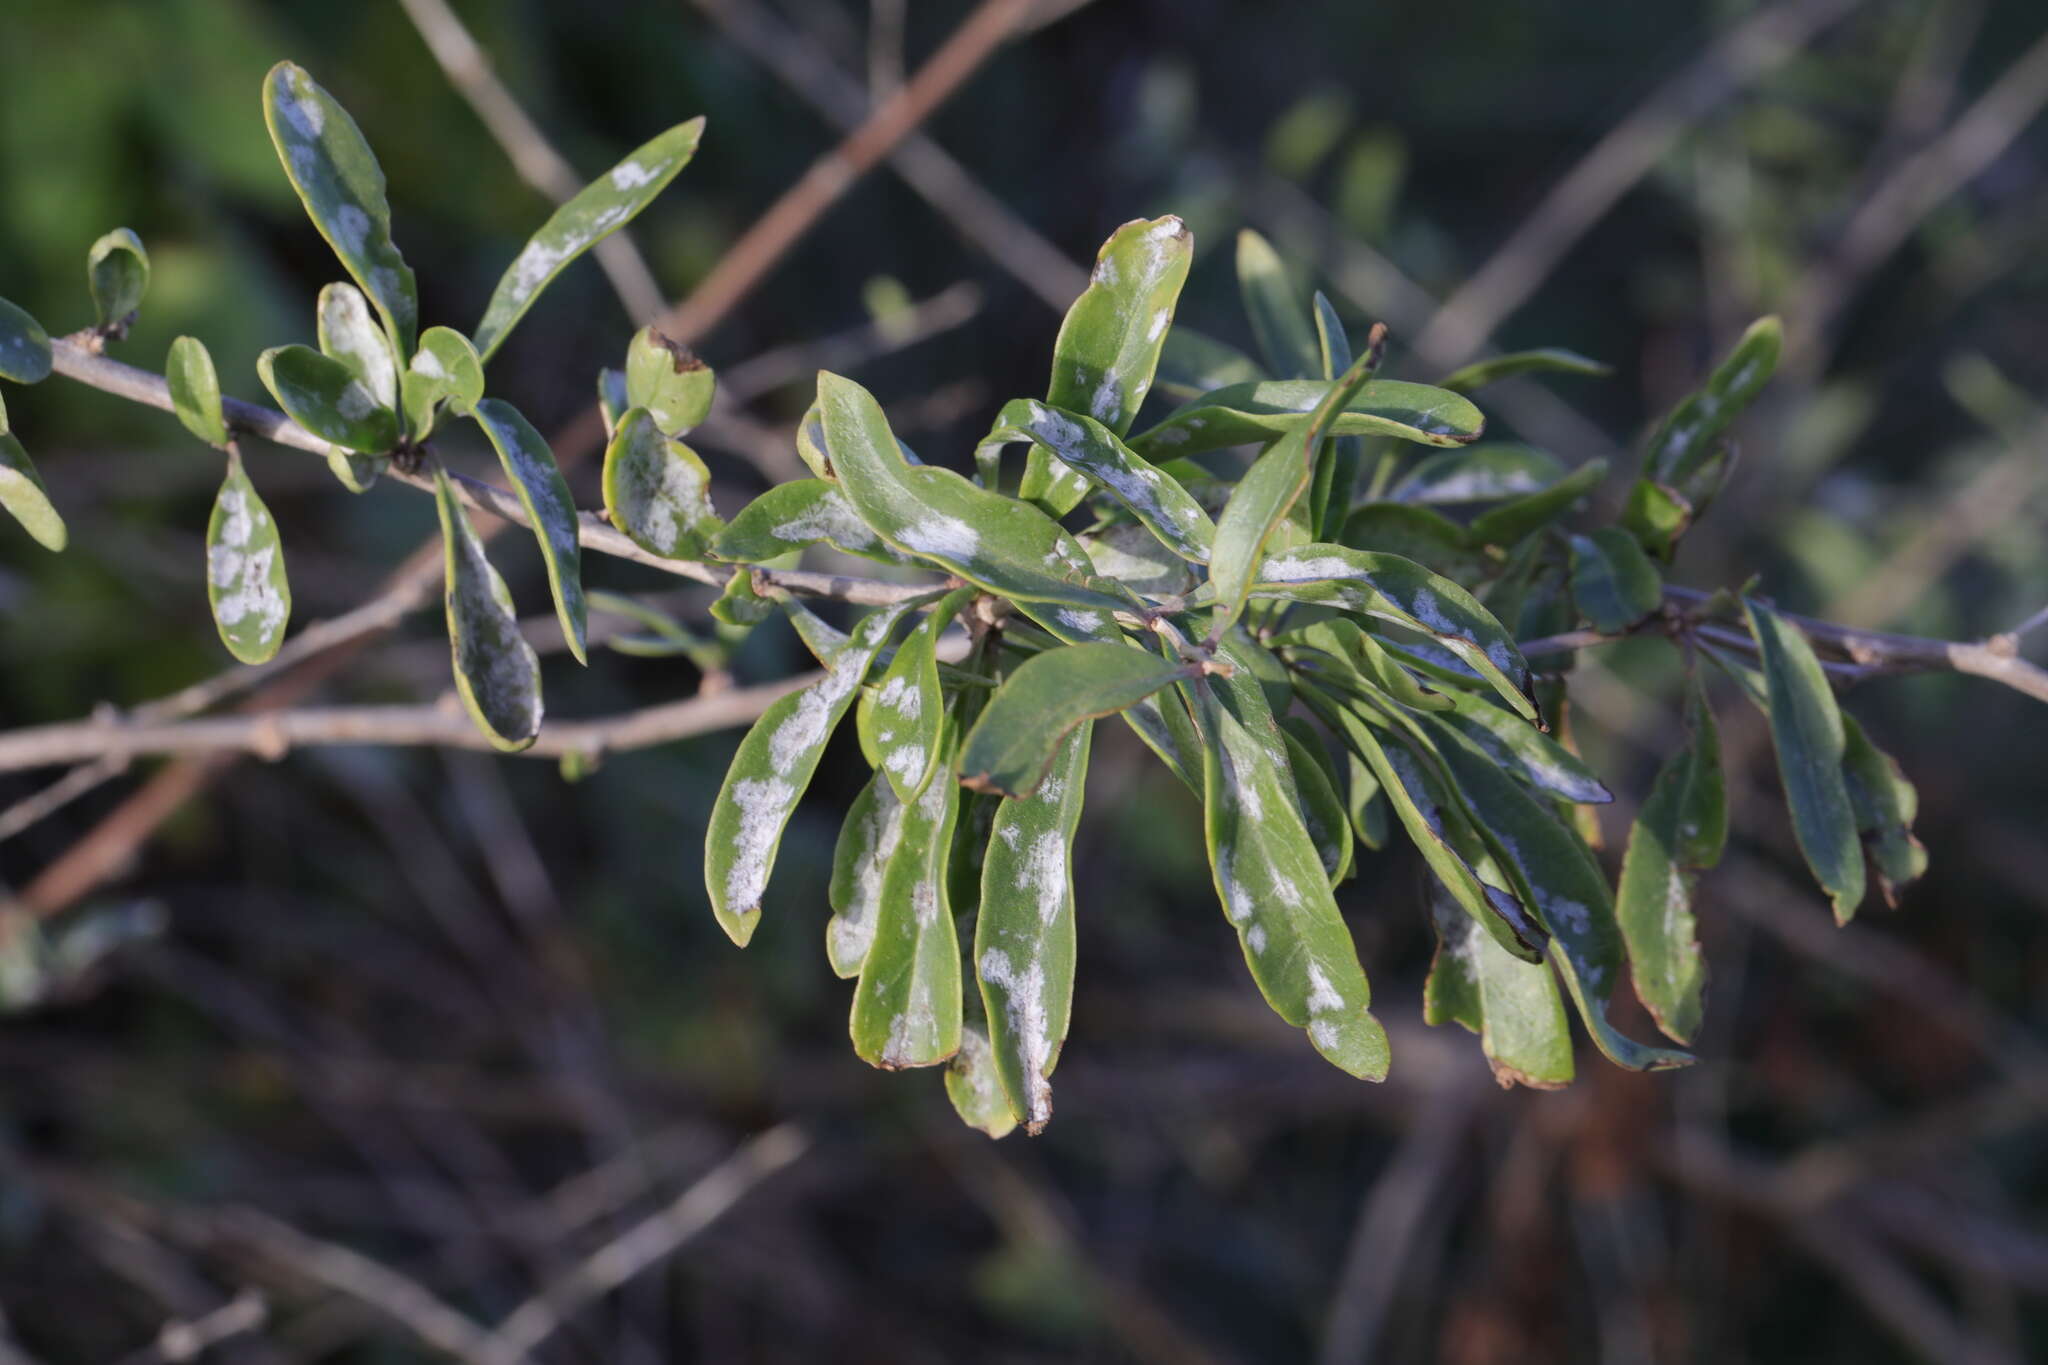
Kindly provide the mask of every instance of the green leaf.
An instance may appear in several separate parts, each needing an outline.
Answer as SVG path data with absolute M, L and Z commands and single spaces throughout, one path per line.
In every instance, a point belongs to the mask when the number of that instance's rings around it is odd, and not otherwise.
M 1687 697 L 1687 743 L 1664 763 L 1633 827 L 1624 859 L 1617 894 L 1617 917 L 1626 943 L 1636 994 L 1667 1037 L 1683 1044 L 1695 1040 L 1703 1016 L 1706 967 L 1697 939 L 1692 897 L 1698 874 L 1719 862 L 1727 834 L 1727 804 L 1714 719 L 1702 686 L 1695 677 Z
M 53 552 L 62 552 L 68 543 L 68 532 L 61 515 L 57 512 L 33 463 L 20 443 L 10 432 L 0 432 L 0 503 L 40 545 Z
M 1429 455 L 1416 463 L 1390 490 L 1387 497 L 1397 502 L 1427 504 L 1458 504 L 1515 498 L 1544 491 L 1566 476 L 1566 470 L 1553 456 L 1528 446 L 1510 443 L 1486 443 Z
M 1131 592 L 1157 600 L 1184 594 L 1195 584 L 1194 572 L 1188 562 L 1166 548 L 1155 534 L 1142 525 L 1120 523 L 1080 536 L 1080 543 L 1099 574 L 1119 580 Z
M 1321 859 L 1303 823 L 1286 750 L 1261 689 L 1248 664 L 1229 678 L 1187 683 L 1204 742 L 1204 824 L 1215 886 L 1228 919 L 1235 927 L 1256 984 L 1277 1014 L 1291 1025 L 1306 1029 L 1316 1050 L 1341 1069 L 1364 1079 L 1383 1079 L 1389 1062 L 1385 1031 L 1369 1011 L 1370 989 L 1348 930 L 1337 909 Z
M 399 405 L 398 358 L 360 290 L 344 282 L 325 285 L 317 301 L 316 316 L 319 351 L 344 365 L 379 407 L 397 411 Z
M 956 614 L 975 598 L 977 589 L 962 587 L 941 598 L 898 648 L 874 688 L 871 705 L 863 705 L 858 715 L 863 745 L 874 756 L 904 802 L 914 801 L 938 770 L 945 715 L 936 652 L 939 638 Z
M 1092 726 L 1083 723 L 1062 740 L 1050 773 L 1030 796 L 999 802 L 983 862 L 973 955 L 1000 1083 L 1011 1115 L 1036 1135 L 1051 1117 L 1050 1078 L 1066 1035 L 1072 996 L 1076 950 L 1071 862 L 1073 837 L 1081 813 Z
M 1399 624 L 1432 637 L 1480 675 L 1522 716 L 1536 718 L 1529 696 L 1529 667 L 1505 629 L 1465 589 L 1400 556 L 1312 543 L 1263 560 L 1251 586 L 1252 595 L 1316 603 Z
M 872 943 L 862 963 L 851 1012 L 850 1031 L 856 1054 L 870 1064 L 890 1070 L 940 1064 L 954 1055 L 961 1045 L 962 1011 L 960 953 L 948 888 L 948 863 L 962 796 L 960 787 L 951 781 L 933 781 L 915 803 L 903 809 L 900 839 L 884 870 Z
M 1309 525 L 1312 539 L 1339 538 L 1356 494 L 1356 485 L 1364 457 L 1364 442 L 1360 437 L 1335 437 L 1325 457 L 1318 463 L 1311 489 Z M 1354 358 L 1350 343 L 1336 310 L 1320 290 L 1314 295 L 1313 304 L 1320 355 L 1320 378 L 1334 381 L 1351 368 Z
M 1125 722 L 1189 790 L 1199 794 L 1199 741 L 1191 717 L 1177 692 L 1164 691 L 1136 702 L 1121 713 Z M 1121 629 L 1106 613 L 1076 610 L 1025 601 L 1017 604 L 1021 613 L 1065 644 L 1106 643 L 1122 648 L 1130 647 Z M 1184 618 L 1176 624 L 1186 626 Z
M 1299 429 L 1328 394 L 1333 382 L 1316 380 L 1279 380 L 1231 385 L 1193 400 L 1127 443 L 1140 454 L 1155 461 L 1238 445 L 1268 443 Z M 1468 400 L 1447 390 L 1393 380 L 1372 380 L 1349 399 L 1328 430 L 1332 436 L 1381 435 L 1438 447 L 1462 446 L 1478 439 L 1484 430 L 1484 418 Z
M 395 355 L 410 354 L 417 322 L 416 278 L 391 239 L 385 177 L 374 155 L 348 112 L 298 66 L 282 61 L 272 68 L 264 81 L 263 106 L 266 124 L 287 176 L 315 226 L 381 315 Z
M 419 345 L 401 379 L 405 415 L 415 440 L 423 440 L 433 429 L 442 405 L 459 415 L 469 415 L 484 395 L 485 384 L 481 360 L 468 338 L 451 328 L 436 325 L 423 331 Z
M 611 523 L 644 549 L 667 558 L 700 559 L 722 526 L 708 496 L 710 474 L 700 457 L 685 444 L 664 435 L 649 409 L 634 406 L 622 416 L 604 456 L 602 484 L 605 507 Z
M 380 404 L 345 363 L 302 345 L 290 345 L 262 351 L 257 363 L 259 376 L 284 411 L 303 428 L 329 443 L 365 454 L 382 454 L 394 448 L 398 441 L 397 414 Z
M 1887 904 L 1896 907 L 1900 891 L 1924 873 L 1928 863 L 1927 851 L 1911 830 L 1918 811 L 1918 794 L 1893 758 L 1871 743 L 1855 717 L 1842 713 L 1845 734 L 1844 779 L 1863 845 Z
M 1439 943 L 1425 990 L 1425 1022 L 1435 1025 L 1454 1020 L 1481 1034 L 1482 1049 L 1498 1082 L 1556 1090 L 1570 1083 L 1575 1072 L 1572 1046 L 1564 1009 L 1553 974 L 1545 964 L 1526 962 L 1508 953 L 1466 915 L 1439 885 L 1429 887 L 1429 904 Z
M 644 626 L 649 633 L 642 635 L 613 634 L 603 642 L 611 650 L 634 657 L 685 657 L 706 673 L 725 667 L 729 654 L 723 642 L 694 634 L 666 613 L 621 594 L 593 590 L 587 594 L 588 605 L 593 614 L 618 616 Z
M 1340 799 L 1319 740 L 1310 742 L 1283 721 L 1283 734 L 1304 825 L 1333 889 L 1349 875 L 1352 859 L 1352 834 L 1345 809 Z
M 333 446 L 327 453 L 327 462 L 331 473 L 348 491 L 358 494 L 364 493 L 375 484 L 388 461 L 385 457 L 362 454 Z
M 1260 351 L 1270 372 L 1283 378 L 1306 378 L 1320 373 L 1318 343 L 1280 258 L 1266 239 L 1252 229 L 1242 229 L 1237 240 L 1236 267 L 1242 299 Z
M 1229 385 L 1256 382 L 1269 378 L 1256 362 L 1235 347 L 1177 324 L 1169 329 L 1163 341 L 1155 378 L 1156 390 L 1183 401 Z
M 1494 507 L 1474 518 L 1467 528 L 1467 540 L 1474 545 L 1512 545 L 1564 515 L 1604 479 L 1607 468 L 1605 460 L 1595 459 L 1579 467 L 1546 489 Z
M 223 642 L 236 659 L 247 664 L 262 664 L 274 656 L 282 643 L 290 613 L 291 597 L 279 535 L 273 518 L 247 476 L 238 453 L 229 452 L 226 475 L 215 500 L 206 534 L 208 600 Z
M 1216 528 L 1210 567 L 1210 582 L 1217 606 L 1212 636 L 1220 636 L 1244 611 L 1261 557 L 1275 531 L 1310 485 L 1329 426 L 1348 400 L 1367 383 L 1384 356 L 1384 328 L 1376 329 L 1367 350 L 1344 376 L 1330 384 L 1307 422 L 1269 447 L 1239 481 Z
M 989 447 L 1025 440 L 1058 461 L 1061 468 L 1100 485 L 1126 507 L 1174 553 L 1194 563 L 1207 563 L 1215 527 L 1209 516 L 1176 480 L 1135 453 L 1109 427 L 1077 412 L 1064 411 L 1030 398 L 1006 403 L 977 451 L 977 461 Z
M 755 592 L 752 572 L 743 567 L 729 577 L 719 597 L 710 608 L 711 615 L 722 624 L 732 627 L 750 627 L 775 615 L 778 609 L 777 601 Z
M 1081 613 L 1126 610 L 1137 604 L 1112 581 L 1099 579 L 1076 541 L 1036 507 L 980 488 L 950 470 L 905 464 L 879 405 L 867 391 L 851 381 L 822 371 L 817 382 L 823 439 L 836 478 L 862 519 L 892 546 L 1011 600 L 1054 602 Z
M 704 421 L 711 409 L 716 387 L 715 372 L 689 348 L 667 337 L 650 325 L 639 330 L 629 343 L 625 376 L 627 406 L 647 409 L 661 433 L 676 437 Z
M 503 274 L 473 335 L 480 357 L 489 360 L 538 295 L 566 265 L 632 219 L 668 185 L 695 153 L 705 123 L 700 115 L 653 138 L 561 206 L 533 236 Z
M 1631 534 L 1617 527 L 1602 527 L 1588 536 L 1571 536 L 1571 589 L 1575 603 L 1594 629 L 1607 634 L 1623 633 L 1659 609 L 1663 598 L 1660 576 Z
M 40 324 L 24 310 L 5 299 L 0 299 L 0 377 L 22 384 L 36 384 L 47 378 L 52 370 L 53 357 L 50 339 Z
M 580 527 L 575 505 L 549 445 L 515 407 L 501 399 L 482 399 L 471 412 L 495 449 L 526 513 L 542 555 L 558 615 L 569 650 L 578 661 L 587 663 L 585 640 L 587 610 L 580 575 Z
M 1612 373 L 1612 367 L 1565 349 L 1544 348 L 1505 354 L 1473 363 L 1457 370 L 1438 381 L 1438 386 L 1462 393 L 1469 393 L 1501 380 L 1526 374 L 1548 372 L 1576 374 L 1603 377 Z
M 531 745 L 539 733 L 543 711 L 537 654 L 522 636 L 509 592 L 483 550 L 445 473 L 436 472 L 437 501 L 444 545 L 446 613 L 457 693 L 480 730 L 499 749 L 515 752 Z
M 1024 662 L 997 690 L 968 736 L 961 755 L 961 782 L 970 788 L 1014 797 L 1031 794 L 1047 771 L 1062 737 L 1084 721 L 1119 712 L 1188 674 L 1188 666 L 1127 645 L 1101 642 L 1076 644 L 1048 650 Z
M 872 943 L 880 903 L 883 874 L 901 838 L 904 807 L 887 775 L 877 771 L 852 802 L 835 846 L 828 896 L 832 914 L 826 933 L 828 959 L 834 973 L 842 979 L 856 977 Z
M 1678 541 L 1689 528 L 1696 515 L 1696 510 L 1687 498 L 1675 488 L 1639 477 L 1633 485 L 1618 524 L 1632 534 L 1648 553 L 1666 562 L 1672 558 Z
M 179 336 L 171 345 L 166 360 L 166 380 L 175 415 L 184 427 L 197 438 L 216 447 L 225 447 L 231 439 L 224 415 L 220 388 L 215 366 L 204 343 L 191 336 Z
M 1477 581 L 1489 565 L 1485 553 L 1468 542 L 1467 529 L 1430 507 L 1388 502 L 1366 502 L 1353 509 L 1341 529 L 1341 543 L 1347 546 L 1396 555 L 1413 560 L 1454 581 Z
M 149 284 L 150 268 L 148 256 L 140 237 L 130 229 L 123 227 L 108 232 L 93 243 L 88 254 L 88 281 L 96 312 L 98 328 L 104 333 L 124 332 L 138 310 Z
M 1447 710 L 1454 705 L 1453 695 L 1428 690 L 1355 621 L 1340 617 L 1316 621 L 1275 637 L 1273 643 L 1286 648 L 1290 658 L 1325 673 L 1333 664 L 1339 673 L 1353 673 L 1403 705 L 1420 710 Z M 1327 660 L 1302 655 L 1302 647 L 1320 652 Z
M 1632 1070 L 1659 1070 L 1691 1064 L 1690 1055 L 1639 1043 L 1620 1034 L 1607 1020 L 1605 1009 L 1622 971 L 1622 944 L 1609 885 L 1591 851 L 1545 802 L 1527 792 L 1462 735 L 1426 716 L 1417 719 L 1429 729 L 1471 815 L 1474 828 L 1513 883 L 1513 891 L 1551 934 L 1550 961 L 1563 979 L 1597 1047 L 1616 1064 Z
M 823 542 L 843 552 L 893 565 L 911 562 L 882 541 L 865 522 L 836 484 L 822 479 L 802 479 L 773 486 L 742 509 L 714 537 L 709 550 L 716 558 L 730 562 L 755 564 Z
M 959 1050 L 948 1063 L 943 1079 L 946 1092 L 962 1122 L 998 1140 L 1015 1130 L 1017 1123 L 1003 1089 L 985 1023 L 969 1021 L 963 1024 Z
M 761 902 L 784 827 L 817 767 L 827 740 L 851 704 L 874 659 L 913 600 L 870 612 L 835 652 L 822 680 L 772 703 L 742 739 L 713 806 L 704 861 L 707 889 L 717 920 L 737 945 L 745 946 L 759 922 Z
M 1769 315 L 1752 324 L 1700 389 L 1680 402 L 1651 439 L 1644 457 L 1643 474 L 1654 481 L 1675 486 L 1713 455 L 1721 437 L 1759 393 L 1776 369 L 1782 344 L 1782 326 L 1778 318 Z
M 1856 816 L 1842 772 L 1846 741 L 1842 717 L 1821 665 L 1806 637 L 1766 604 L 1744 597 L 1749 627 L 1758 644 L 1772 737 L 1798 843 L 1814 875 L 1831 898 L 1837 923 L 1847 923 L 1854 915 L 1867 888 Z
M 614 433 L 619 419 L 631 405 L 627 396 L 624 371 L 602 367 L 598 374 L 597 386 L 600 411 L 604 425 L 607 439 Z
M 1452 688 L 1441 694 L 1450 704 L 1438 712 L 1438 719 L 1458 730 L 1506 772 L 1534 790 L 1574 804 L 1607 804 L 1613 801 L 1613 793 L 1579 757 L 1520 717 L 1510 714 L 1483 697 Z

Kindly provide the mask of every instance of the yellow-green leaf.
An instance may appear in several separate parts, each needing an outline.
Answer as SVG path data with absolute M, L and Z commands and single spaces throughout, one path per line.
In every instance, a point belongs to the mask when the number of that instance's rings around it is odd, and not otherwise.
M 209 351 L 201 341 L 191 336 L 180 336 L 171 344 L 166 361 L 166 380 L 175 415 L 188 431 L 199 439 L 218 448 L 226 446 L 230 438 L 225 418 L 217 373 Z
M 668 436 L 678 436 L 700 424 L 709 413 L 715 393 L 715 372 L 691 350 L 649 326 L 638 331 L 629 344 L 625 376 L 627 406 L 648 409 L 658 429 Z
M 40 545 L 54 552 L 61 552 L 68 544 L 68 532 L 62 517 L 56 510 L 34 465 L 16 437 L 9 432 L 0 431 L 0 503 Z

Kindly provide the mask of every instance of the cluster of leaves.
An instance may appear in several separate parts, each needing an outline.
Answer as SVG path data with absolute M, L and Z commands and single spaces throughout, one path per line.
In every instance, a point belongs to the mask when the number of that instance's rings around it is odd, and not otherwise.
M 1260 360 L 1174 323 L 1193 240 L 1176 217 L 1129 223 L 1112 235 L 1058 335 L 1047 394 L 1004 404 L 975 452 L 973 478 L 917 460 L 859 384 L 824 373 L 796 443 L 814 477 L 775 486 L 724 522 L 710 504 L 705 466 L 680 438 L 710 410 L 713 372 L 649 329 L 597 383 L 609 437 L 602 483 L 607 519 L 650 555 L 736 565 L 714 613 L 728 636 L 784 612 L 825 672 L 770 707 L 740 743 L 711 817 L 703 869 L 717 921 L 742 946 L 754 934 L 782 832 L 849 710 L 871 775 L 842 827 L 831 875 L 827 959 L 854 987 L 850 1033 L 859 1056 L 887 1069 L 946 1065 L 946 1088 L 966 1121 L 995 1135 L 1049 1120 L 1050 1078 L 1065 1039 L 1076 962 L 1071 856 L 1096 720 L 1118 716 L 1200 800 L 1215 889 L 1257 985 L 1276 1012 L 1347 1073 L 1384 1077 L 1389 1047 L 1333 889 L 1398 829 L 1424 860 L 1439 949 L 1426 986 L 1426 1017 L 1473 1029 L 1502 1082 L 1558 1087 L 1574 1074 L 1565 998 L 1601 1053 L 1630 1069 L 1682 1066 L 1685 1052 L 1624 1037 L 1607 1013 L 1626 980 L 1674 1044 L 1697 1033 L 1706 978 L 1694 934 L 1691 889 L 1725 842 L 1727 800 L 1699 657 L 1716 661 L 1768 715 L 1800 845 L 1844 920 L 1864 897 L 1866 858 L 1888 894 L 1922 870 L 1911 785 L 1842 713 L 1807 637 L 1765 602 L 1725 592 L 1683 611 L 1664 594 L 1661 574 L 1734 465 L 1727 432 L 1775 368 L 1780 331 L 1766 318 L 1657 430 L 1617 523 L 1573 534 L 1561 524 L 1607 471 L 1483 437 L 1472 393 L 1511 375 L 1605 369 L 1561 350 L 1500 356 L 1425 384 L 1383 378 L 1384 328 L 1354 344 L 1321 294 L 1304 310 L 1263 238 L 1239 237 L 1237 270 Z M 333 447 L 333 472 L 351 490 L 433 460 L 429 439 L 449 415 L 478 422 L 529 516 L 569 650 L 585 658 L 578 514 L 546 442 L 510 403 L 485 395 L 483 365 L 560 268 L 643 208 L 693 155 L 701 119 L 662 133 L 562 207 L 509 266 L 473 334 L 417 325 L 414 281 L 391 239 L 381 171 L 348 114 L 296 66 L 280 64 L 264 83 L 264 114 L 290 181 L 352 279 L 320 294 L 317 345 L 265 351 L 260 378 L 292 420 Z M 1686 741 L 1658 775 L 1610 887 L 1588 809 L 1612 796 L 1568 743 L 1565 635 L 1663 635 L 1687 668 Z M 239 660 L 267 660 L 283 640 L 290 602 L 276 527 L 241 466 L 211 359 L 191 337 L 172 346 L 166 378 L 180 420 L 229 459 L 208 535 L 208 590 L 224 641 Z M 507 750 L 531 744 L 542 721 L 537 661 L 447 475 L 436 469 L 455 684 L 480 728 Z M 817 546 L 941 576 L 840 629 L 752 572 Z M 143 245 L 123 230 L 93 247 L 94 348 L 122 334 L 148 280 Z M 61 549 L 63 526 L 0 412 L 0 500 L 44 544 Z M 0 377 L 34 383 L 51 372 L 51 341 L 26 313 L 0 301 Z M 652 628 L 625 648 L 698 657 L 717 652 L 675 623 L 621 601 Z M 1132 434 L 1154 386 L 1180 405 Z

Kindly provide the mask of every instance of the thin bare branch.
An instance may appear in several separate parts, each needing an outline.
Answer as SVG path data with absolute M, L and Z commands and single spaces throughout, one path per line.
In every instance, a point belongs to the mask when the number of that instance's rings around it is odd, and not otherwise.
M 471 107 L 524 182 L 559 206 L 583 189 L 583 181 L 527 115 L 495 73 L 490 61 L 445 0 L 401 0 L 402 6 L 454 89 Z M 598 241 L 592 253 L 635 324 L 652 321 L 666 306 L 666 295 L 625 228 Z

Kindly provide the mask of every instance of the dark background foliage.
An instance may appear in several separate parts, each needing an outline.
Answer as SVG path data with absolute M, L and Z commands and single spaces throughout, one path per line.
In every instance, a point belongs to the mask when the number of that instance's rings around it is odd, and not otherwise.
M 1257 1001 L 1211 896 L 1194 805 L 1125 735 L 1104 726 L 1077 855 L 1082 973 L 1050 1131 L 993 1145 L 958 1126 L 934 1074 L 870 1072 L 846 1047 L 847 991 L 823 962 L 823 885 L 837 818 L 863 773 L 843 736 L 789 837 L 753 948 L 734 951 L 703 903 L 701 833 L 734 734 L 617 758 L 574 786 L 544 763 L 427 752 L 328 750 L 233 764 L 48 932 L 90 963 L 0 1023 L 0 1311 L 28 1359 L 112 1361 L 252 1286 L 268 1298 L 270 1326 L 217 1347 L 221 1359 L 402 1361 L 435 1353 L 317 1273 L 351 1247 L 487 1323 L 687 1189 L 748 1134 L 788 1121 L 810 1136 L 809 1153 L 541 1349 L 546 1360 L 1531 1360 L 2023 1360 L 2046 1350 L 2041 1004 L 2048 978 L 2043 712 L 1990 683 L 1940 677 L 1864 684 L 1849 703 L 1919 784 L 1932 873 L 1901 905 L 1836 932 L 1803 875 L 1754 717 L 1725 709 L 1737 842 L 1701 898 L 1713 986 L 1700 1065 L 1679 1075 L 1627 1076 L 1585 1050 L 1569 1092 L 1494 1091 L 1471 1038 L 1419 1023 L 1429 938 L 1412 857 L 1380 855 L 1340 892 L 1394 1039 L 1394 1078 L 1366 1088 L 1327 1068 Z M 1197 237 L 1182 321 L 1243 343 L 1229 244 L 1241 224 L 1267 230 L 1358 327 L 1393 308 L 1352 269 L 1365 246 L 1440 298 L 1478 267 L 1594 140 L 1752 9 L 1748 4 L 1098 0 L 1002 52 L 926 128 L 1000 200 L 1079 263 L 1125 219 L 1180 212 Z M 257 84 L 273 60 L 299 60 L 353 112 L 380 155 L 426 320 L 467 327 L 546 202 L 520 183 L 395 4 L 11 0 L 0 12 L 0 289 L 60 331 L 86 324 L 85 246 L 123 222 L 149 242 L 156 278 L 124 358 L 153 368 L 181 331 L 208 340 L 230 392 L 256 398 L 255 352 L 312 336 L 312 297 L 337 270 L 292 199 L 258 117 Z M 1916 218 L 1901 249 L 1847 280 L 1824 340 L 1746 423 L 1743 472 L 1687 548 L 1676 579 L 1707 587 L 1756 574 L 1787 608 L 1957 639 L 2005 628 L 2048 599 L 2041 394 L 2048 383 L 2048 135 L 2028 117 L 1984 172 Z M 1615 363 L 1613 379 L 1551 386 L 1582 417 L 1568 462 L 1628 449 L 1753 315 L 1809 303 L 1857 208 L 2043 37 L 2036 0 L 1868 0 L 1766 78 L 1704 110 L 1499 329 L 1502 346 L 1566 345 Z M 0 714 L 14 727 L 145 701 L 227 666 L 206 615 L 200 542 L 217 464 L 168 419 L 56 381 L 6 398 L 74 531 L 64 557 L 0 534 Z M 710 117 L 701 155 L 633 230 L 666 290 L 680 297 L 835 135 L 689 3 L 460 5 L 512 91 L 584 175 L 682 117 Z M 700 348 L 715 366 L 861 324 L 965 279 L 983 300 L 967 325 L 857 366 L 926 458 L 959 463 L 1002 399 L 1041 391 L 1058 315 L 884 170 L 850 192 Z M 432 526 L 428 501 L 394 489 L 350 499 L 315 462 L 261 448 L 251 467 L 286 533 L 301 623 L 356 606 Z M 577 413 L 633 328 L 589 262 L 565 274 L 493 365 L 491 385 L 549 431 Z M 1602 814 L 1612 857 L 1675 729 L 1671 671 L 1654 647 L 1581 657 L 1579 738 L 1623 797 Z M 698 677 L 680 661 L 548 659 L 550 713 L 594 716 L 688 693 Z M 446 650 L 424 616 L 327 685 L 331 699 L 429 698 L 445 686 Z M 0 896 L 30 883 L 137 789 L 137 771 L 0 845 Z M 870 62 L 864 3 L 778 0 L 771 10 L 855 71 Z M 740 440 L 706 444 L 727 513 L 763 485 Z M 967 8 L 901 1 L 913 69 Z M 779 625 L 741 655 L 744 678 L 776 677 L 799 659 Z M 545 608 L 539 563 L 512 545 L 500 557 L 524 609 Z M 809 397 L 797 370 L 750 411 L 779 431 Z M 599 562 L 593 586 L 665 591 L 675 580 Z M 53 775 L 0 778 L 10 802 Z M 571 483 L 596 502 L 588 452 Z

